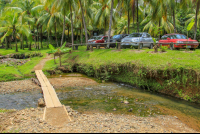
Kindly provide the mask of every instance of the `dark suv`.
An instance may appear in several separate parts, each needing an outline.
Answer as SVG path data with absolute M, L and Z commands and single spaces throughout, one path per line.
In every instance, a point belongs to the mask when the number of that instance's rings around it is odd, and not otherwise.
M 114 42 L 110 44 L 110 47 L 116 47 L 116 42 L 121 42 L 121 40 L 127 36 L 129 35 L 127 34 L 118 34 L 120 35 L 115 35 L 111 38 L 110 42 Z

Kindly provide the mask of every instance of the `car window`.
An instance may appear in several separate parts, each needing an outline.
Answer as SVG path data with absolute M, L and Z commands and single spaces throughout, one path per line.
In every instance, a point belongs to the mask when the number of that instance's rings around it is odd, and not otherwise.
M 104 37 L 104 40 L 107 40 L 108 38 L 109 37 Z
M 133 33 L 135 34 L 130 34 L 129 37 L 141 37 L 143 35 L 139 33 Z
M 171 35 L 171 39 L 186 39 L 188 38 L 184 35 L 178 34 L 174 34 L 176 35 Z
M 96 37 L 96 40 L 100 40 L 104 37 Z
M 150 34 L 146 34 L 148 39 L 149 38 L 152 36 Z
M 143 38 L 147 38 L 147 34 L 144 33 L 143 36 Z
M 120 35 L 116 35 L 112 37 L 113 39 L 117 39 L 121 37 Z
M 161 38 L 162 40 L 166 40 L 167 38 L 166 34 L 165 36 L 162 36 Z

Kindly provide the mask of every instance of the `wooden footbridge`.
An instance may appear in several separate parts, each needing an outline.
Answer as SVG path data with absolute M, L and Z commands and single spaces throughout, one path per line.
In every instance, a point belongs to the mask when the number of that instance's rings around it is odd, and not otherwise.
M 49 81 L 42 71 L 43 70 L 36 70 L 35 72 L 38 79 L 41 85 L 46 106 L 44 113 L 44 120 L 45 118 L 45 117 L 50 118 L 51 122 L 55 123 L 58 122 L 65 122 L 66 120 L 70 120 L 71 122 L 71 118 L 68 115 L 68 113 L 64 105 L 62 105 L 58 98 L 54 88 L 53 87 L 50 83 Z

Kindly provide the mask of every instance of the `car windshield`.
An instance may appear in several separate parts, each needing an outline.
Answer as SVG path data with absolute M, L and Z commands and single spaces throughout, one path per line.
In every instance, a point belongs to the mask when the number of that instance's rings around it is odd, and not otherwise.
M 135 34 L 130 34 L 129 37 L 141 37 L 143 35 L 139 33 L 133 33 Z
M 171 39 L 186 39 L 188 38 L 184 35 L 178 34 L 174 34 L 176 35 L 171 35 Z
M 94 36 L 90 39 L 95 39 L 99 36 Z
M 120 38 L 120 35 L 116 35 L 111 38 L 114 39 Z
M 104 37 L 96 37 L 95 40 L 100 40 Z

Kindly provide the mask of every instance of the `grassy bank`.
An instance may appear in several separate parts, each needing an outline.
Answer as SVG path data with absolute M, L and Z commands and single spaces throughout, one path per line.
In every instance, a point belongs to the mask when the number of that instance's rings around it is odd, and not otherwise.
M 96 77 L 100 80 L 111 80 L 119 82 L 123 82 L 127 83 L 150 90 L 163 93 L 182 98 L 183 99 L 194 102 L 199 102 L 200 95 L 199 86 L 200 60 L 200 49 L 190 53 L 184 51 L 173 51 L 169 50 L 165 53 L 150 53 L 154 50 L 144 49 L 140 51 L 128 49 L 124 49 L 120 52 L 115 49 L 96 49 L 92 52 L 88 51 L 85 51 L 85 47 L 79 47 L 79 50 L 73 51 L 73 54 L 66 54 L 62 56 L 62 63 L 63 67 L 61 68 L 54 64 L 53 60 L 46 63 L 44 70 L 49 73 L 58 73 L 74 71 L 80 72 L 90 76 Z M 59 63 L 58 58 L 56 63 Z
M 33 69 L 40 61 L 41 60 L 46 57 L 46 52 L 50 50 L 48 49 L 37 50 L 33 49 L 32 51 L 26 50 L 19 50 L 18 54 L 19 53 L 31 53 L 38 52 L 42 54 L 44 56 L 40 57 L 35 57 L 27 59 L 25 59 L 29 61 L 28 62 L 21 66 L 17 66 L 17 65 L 10 66 L 6 64 L 0 64 L 0 81 L 8 81 L 13 80 L 22 79 L 26 77 L 28 77 L 34 74 L 31 73 Z M 12 54 L 16 52 L 14 50 L 10 50 L 0 49 L 0 53 L 3 54 L 7 55 L 8 54 Z

